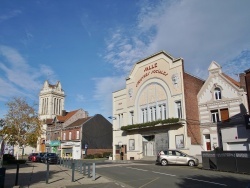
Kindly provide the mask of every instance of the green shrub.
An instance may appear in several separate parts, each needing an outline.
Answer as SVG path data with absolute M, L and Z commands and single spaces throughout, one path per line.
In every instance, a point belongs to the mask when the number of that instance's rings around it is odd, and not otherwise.
M 86 156 L 85 155 L 84 159 L 94 159 L 94 155 L 90 154 Z
M 9 154 L 4 154 L 3 157 L 3 161 L 5 161 L 14 160 L 15 158 L 13 155 Z
M 103 155 L 99 153 L 95 153 L 97 154 L 94 154 L 94 158 L 103 158 Z
M 103 155 L 104 158 L 109 158 L 107 157 L 112 156 L 112 152 L 104 152 Z

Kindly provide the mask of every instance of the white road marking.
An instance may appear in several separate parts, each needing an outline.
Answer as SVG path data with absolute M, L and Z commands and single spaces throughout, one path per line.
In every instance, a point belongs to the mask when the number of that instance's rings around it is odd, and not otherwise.
M 190 178 L 185 177 L 187 178 L 185 179 L 190 179 L 191 180 L 203 182 L 213 184 L 224 186 L 228 186 L 226 184 L 222 184 L 214 182 L 213 182 L 202 180 Z
M 165 175 L 170 176 L 175 176 L 177 175 L 163 173 L 154 171 L 152 171 L 153 173 Z
M 133 169 L 141 171 L 149 171 L 147 170 L 141 169 L 130 167 L 125 167 L 128 168 Z

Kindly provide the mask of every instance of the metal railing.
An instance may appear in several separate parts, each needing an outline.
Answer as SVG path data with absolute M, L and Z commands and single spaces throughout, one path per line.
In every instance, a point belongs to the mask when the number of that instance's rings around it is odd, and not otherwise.
M 95 163 L 89 163 L 85 162 L 82 160 L 76 160 L 69 158 L 60 158 L 59 161 L 59 165 L 60 165 L 67 168 L 72 169 L 72 182 L 74 181 L 74 177 L 75 171 L 79 172 L 79 173 L 84 175 L 82 176 L 86 176 L 86 174 L 88 178 L 91 178 L 92 175 L 92 181 L 96 180 L 96 167 Z

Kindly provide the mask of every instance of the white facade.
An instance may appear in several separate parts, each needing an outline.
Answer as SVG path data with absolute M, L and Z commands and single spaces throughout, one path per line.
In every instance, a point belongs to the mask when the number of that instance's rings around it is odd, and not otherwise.
M 212 62 L 208 70 L 210 75 L 201 89 L 198 95 L 199 110 L 200 114 L 201 130 L 203 146 L 203 150 L 207 151 L 212 150 L 218 147 L 224 150 L 231 150 L 233 149 L 240 150 L 244 149 L 241 146 L 243 142 L 248 146 L 247 138 L 250 138 L 250 131 L 245 129 L 244 123 L 244 119 L 243 115 L 248 111 L 248 107 L 247 103 L 246 92 L 240 87 L 239 82 L 237 82 L 223 73 L 219 64 L 215 62 Z M 237 143 L 239 143 L 239 147 L 240 148 L 236 149 Z M 247 134 L 241 134 L 242 131 Z
M 63 157 L 75 159 L 81 159 L 82 155 L 81 144 L 80 140 L 79 142 L 71 142 L 69 141 L 61 144 L 61 148 L 64 148 L 64 152 L 60 155 Z
M 122 90 L 113 93 L 113 159 L 119 159 L 122 154 L 125 160 L 140 159 L 149 156 L 156 156 L 159 150 L 170 148 L 177 148 L 188 153 L 192 147 L 190 139 L 187 134 L 187 125 L 185 121 L 180 124 L 159 126 L 153 129 L 143 129 L 132 131 L 122 131 L 120 127 L 129 125 L 149 122 L 171 118 L 175 118 L 186 119 L 184 90 L 183 75 L 183 59 L 175 59 L 164 52 L 160 52 L 150 57 L 136 63 L 129 76 L 126 80 L 126 88 Z

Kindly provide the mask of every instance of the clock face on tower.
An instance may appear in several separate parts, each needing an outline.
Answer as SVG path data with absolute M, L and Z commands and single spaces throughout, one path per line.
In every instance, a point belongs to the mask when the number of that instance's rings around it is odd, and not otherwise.
M 129 98 L 131 98 L 133 95 L 133 89 L 131 87 L 128 91 Z

